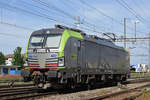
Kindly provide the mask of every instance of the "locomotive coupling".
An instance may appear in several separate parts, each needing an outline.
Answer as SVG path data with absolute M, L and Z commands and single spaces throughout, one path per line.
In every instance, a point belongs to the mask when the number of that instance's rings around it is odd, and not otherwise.
M 24 83 L 25 82 L 31 81 L 30 72 L 31 74 L 30 70 L 23 70 L 21 71 L 21 75 L 24 79 Z
M 43 89 L 46 89 L 51 87 L 53 85 L 50 83 L 46 83 L 45 85 L 44 83 Z

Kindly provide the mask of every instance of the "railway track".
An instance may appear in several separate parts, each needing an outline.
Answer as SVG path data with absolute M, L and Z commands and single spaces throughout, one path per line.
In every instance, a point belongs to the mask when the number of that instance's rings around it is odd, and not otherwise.
M 23 99 L 37 97 L 46 95 L 55 94 L 56 94 L 56 92 L 50 91 L 45 91 L 38 89 L 37 88 L 33 86 L 28 86 L 30 87 L 24 87 L 12 88 L 8 89 L 10 88 L 5 89 L 1 89 L 0 92 L 0 100 L 14 100 Z
M 135 87 L 126 89 L 116 92 L 108 94 L 101 96 L 93 97 L 95 98 L 91 98 L 88 100 L 119 100 L 117 99 L 122 100 L 133 100 L 138 97 L 142 95 L 144 93 L 148 93 L 146 92 L 150 91 L 150 83 L 140 86 Z M 127 84 L 135 84 L 135 86 L 137 82 L 138 83 L 150 82 L 150 77 L 146 77 L 144 78 L 137 78 L 129 79 L 127 82 Z
M 47 91 L 40 90 L 36 88 L 33 86 L 23 86 L 25 87 L 21 87 L 7 88 L 0 88 L 0 100 L 16 100 L 20 99 L 33 98 L 40 98 L 47 95 L 49 96 L 50 95 L 55 95 L 61 93 L 55 90 Z M 111 95 L 122 95 L 124 93 L 129 92 L 134 90 L 135 91 L 137 92 L 135 93 L 140 95 L 141 93 L 139 92 L 142 92 L 138 90 L 138 87 L 130 89 L 128 89 L 130 90 L 126 89 L 123 91 L 111 94 L 108 94 L 104 96 L 104 94 L 102 97 L 98 97 L 92 98 L 91 99 L 97 100 L 97 99 L 99 100 L 99 98 L 103 98 L 103 99 L 111 97 Z M 133 83 L 133 84 L 145 82 L 150 81 L 150 78 L 146 78 L 145 81 L 143 77 L 142 79 L 138 79 L 134 80 L 133 79 L 128 81 L 127 84 L 129 84 Z M 83 91 L 83 92 L 88 90 L 84 89 L 80 89 L 78 90 L 72 91 L 70 90 L 66 90 L 62 91 L 61 95 L 62 94 L 69 94 L 78 92 Z M 146 86 L 150 86 L 150 82 L 149 84 Z M 127 99 L 122 99 L 125 100 Z M 107 85 L 106 87 L 108 87 Z M 145 85 L 144 87 L 146 87 Z
M 123 90 L 121 90 L 117 92 L 109 93 L 105 95 L 99 96 L 92 98 L 88 99 L 91 100 L 118 100 L 116 99 L 123 100 L 133 100 L 137 97 L 143 94 L 143 92 L 146 92 L 150 90 L 150 83 L 147 83 L 147 84 L 139 86 L 138 86 L 131 88 Z
M 150 81 L 150 77 L 144 77 L 140 78 L 134 78 L 128 79 L 126 83 L 129 83 L 127 84 L 132 83 L 145 82 Z
M 11 98 L 16 96 L 17 95 L 18 95 L 29 92 L 34 90 L 34 87 L 32 86 L 23 86 L 25 87 L 21 87 L 7 88 L 1 88 L 0 91 L 0 100 L 6 100 L 4 99 L 8 100 L 6 99 L 11 99 Z
M 15 84 L 12 86 L 16 88 L 20 87 L 24 87 L 33 86 L 33 84 Z M 9 83 L 5 83 L 8 85 L 0 85 L 0 89 L 6 88 L 10 88 Z

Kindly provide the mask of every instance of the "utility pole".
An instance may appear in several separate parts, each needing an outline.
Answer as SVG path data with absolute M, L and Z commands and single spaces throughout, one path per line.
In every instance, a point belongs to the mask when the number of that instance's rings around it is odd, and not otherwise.
M 135 43 L 136 41 L 136 22 L 137 24 L 136 20 L 134 24 L 135 24 Z
M 80 22 L 80 16 L 78 16 L 77 19 L 77 24 L 76 22 L 77 26 L 77 29 L 80 29 L 81 20 Z
M 135 30 L 135 43 L 136 41 L 136 26 L 139 22 L 140 21 L 136 21 L 134 22 Z
M 3 21 L 3 8 L 1 8 L 1 24 Z
M 126 18 L 124 18 L 124 47 L 126 50 Z
M 148 59 L 149 69 L 150 67 L 150 31 L 149 34 L 149 53 L 148 51 L 149 55 L 149 61 Z

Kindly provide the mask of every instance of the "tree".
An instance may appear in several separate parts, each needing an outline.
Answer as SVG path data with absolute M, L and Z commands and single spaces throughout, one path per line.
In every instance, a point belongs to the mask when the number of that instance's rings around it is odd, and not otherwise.
M 24 64 L 24 59 L 23 61 L 24 57 L 22 55 L 21 57 L 21 52 L 22 48 L 21 47 L 17 47 L 14 51 L 14 55 L 12 63 L 14 64 L 12 65 L 17 65 L 22 67 L 20 68 L 22 68 Z
M 1 51 L 0 53 L 0 65 L 5 65 L 5 57 L 3 53 Z

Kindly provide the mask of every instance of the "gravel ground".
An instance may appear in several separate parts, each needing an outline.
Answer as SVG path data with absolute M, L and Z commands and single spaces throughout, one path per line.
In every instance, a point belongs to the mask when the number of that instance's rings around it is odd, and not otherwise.
M 60 94 L 54 95 L 43 97 L 37 100 L 85 100 L 95 97 L 100 96 L 114 92 L 122 91 L 122 90 L 131 88 L 144 85 L 146 84 L 150 84 L 150 82 L 146 82 L 144 83 L 128 84 L 127 86 L 122 89 L 119 88 L 115 86 L 113 87 L 104 88 L 92 90 L 87 91 L 83 91 L 74 93 L 64 94 Z
M 150 100 L 150 89 L 149 91 L 145 93 L 143 91 L 143 94 L 135 99 L 136 100 Z

